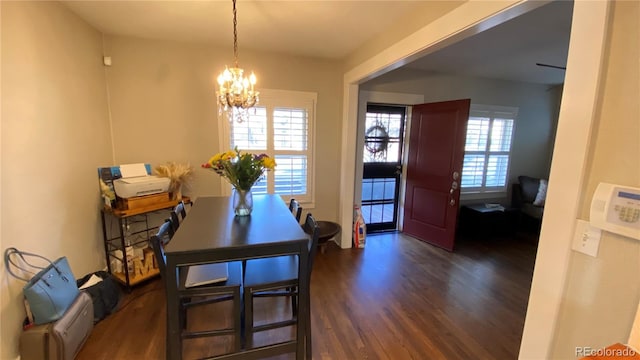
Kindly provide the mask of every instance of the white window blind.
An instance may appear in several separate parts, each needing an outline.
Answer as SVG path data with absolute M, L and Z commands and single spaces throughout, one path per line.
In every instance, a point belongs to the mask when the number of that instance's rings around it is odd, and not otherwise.
M 259 154 L 264 153 L 274 158 L 277 164 L 275 170 L 267 173 L 265 177 L 258 181 L 252 188 L 253 194 L 264 194 L 269 193 L 281 195 L 284 199 L 295 198 L 300 202 L 310 204 L 314 203 L 313 190 L 313 122 L 317 95 L 314 93 L 261 89 L 259 105 L 255 107 L 255 111 L 250 111 L 249 120 L 242 123 L 233 123 L 227 127 L 229 136 L 222 140 L 223 150 L 236 147 L 241 150 Z
M 463 193 L 502 191 L 506 190 L 508 176 L 513 133 L 518 108 L 509 108 L 492 106 L 472 105 L 470 111 L 470 117 L 468 121 L 465 148 L 465 152 L 462 172 L 461 185 Z

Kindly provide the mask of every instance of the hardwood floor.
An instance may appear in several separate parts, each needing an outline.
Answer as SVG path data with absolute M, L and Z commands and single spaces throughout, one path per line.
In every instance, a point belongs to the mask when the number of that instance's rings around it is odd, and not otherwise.
M 318 252 L 312 276 L 311 288 L 313 359 L 517 359 L 535 259 L 536 245 L 531 236 L 520 235 L 513 238 L 479 239 L 459 239 L 454 253 L 450 253 L 401 234 L 388 233 L 368 236 L 365 249 L 340 249 L 331 242 L 325 254 Z M 161 281 L 157 279 L 137 288 L 124 298 L 122 308 L 99 323 L 78 356 L 77 360 L 124 359 L 163 359 L 165 348 L 165 297 Z M 232 339 L 219 337 L 185 341 L 184 359 L 199 358 L 225 352 Z M 229 313 L 222 303 L 189 314 L 189 326 L 220 325 L 231 320 L 219 314 Z M 289 302 L 284 299 L 263 298 L 256 305 L 256 314 L 262 313 L 269 317 L 284 316 L 290 311 Z M 292 336 L 295 332 L 290 328 L 256 334 L 256 345 Z M 282 356 L 277 359 L 288 359 L 294 356 Z

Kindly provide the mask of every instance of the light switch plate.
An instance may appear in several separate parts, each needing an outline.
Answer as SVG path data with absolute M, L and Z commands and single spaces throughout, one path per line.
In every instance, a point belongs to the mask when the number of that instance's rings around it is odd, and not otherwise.
M 602 230 L 589 225 L 591 224 L 587 221 L 577 219 L 576 222 L 572 247 L 573 250 L 589 255 L 593 257 L 597 257 Z

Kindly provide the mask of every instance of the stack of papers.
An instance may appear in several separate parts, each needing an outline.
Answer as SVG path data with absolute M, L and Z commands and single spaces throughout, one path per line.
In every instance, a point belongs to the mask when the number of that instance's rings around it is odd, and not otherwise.
M 485 207 L 489 209 L 493 209 L 497 211 L 504 211 L 505 209 L 502 205 L 494 203 L 487 203 L 486 202 Z

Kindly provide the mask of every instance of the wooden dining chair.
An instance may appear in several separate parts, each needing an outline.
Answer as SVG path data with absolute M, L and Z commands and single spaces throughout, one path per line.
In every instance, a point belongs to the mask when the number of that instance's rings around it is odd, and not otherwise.
M 245 338 L 247 350 L 252 347 L 254 333 L 281 327 L 294 325 L 298 326 L 298 291 L 299 287 L 298 268 L 298 257 L 293 255 L 248 260 L 244 280 Z M 273 297 L 276 296 L 287 296 L 291 298 L 292 315 L 290 319 L 258 325 L 254 324 L 253 307 L 253 299 L 260 297 Z M 309 245 L 308 268 L 303 270 L 310 284 L 311 272 L 317 249 L 319 229 L 315 220 L 312 215 L 308 213 L 303 227 L 310 236 Z M 310 349 L 311 344 L 310 337 L 306 337 L 307 349 Z M 307 324 L 307 334 L 310 334 L 310 324 Z
M 289 209 L 296 219 L 296 220 L 299 224 L 301 217 L 302 211 L 303 209 L 298 201 L 292 198 L 290 201 L 289 205 Z
M 233 351 L 239 351 L 241 347 L 242 332 L 241 325 L 241 315 L 242 311 L 240 289 L 242 281 L 241 266 L 239 262 L 228 262 L 228 275 L 226 280 L 198 286 L 189 286 L 187 280 L 190 271 L 197 271 L 206 275 L 214 264 L 193 265 L 179 268 L 178 275 L 178 293 L 180 305 L 179 322 L 182 328 L 181 338 L 186 339 L 214 336 L 234 335 Z M 233 301 L 233 324 L 231 328 L 196 331 L 187 331 L 187 310 L 194 306 L 209 304 L 229 300 Z M 164 248 L 169 244 L 173 233 L 172 221 L 168 218 L 159 228 L 156 234 L 152 236 L 150 240 L 162 279 L 166 279 L 166 264 Z M 215 271 L 211 271 L 211 280 L 219 280 L 219 274 Z

